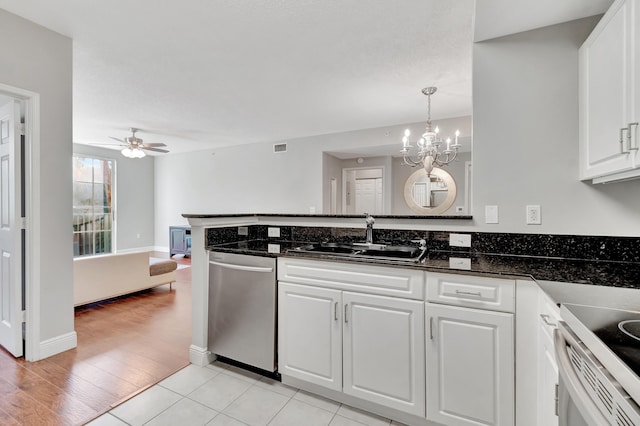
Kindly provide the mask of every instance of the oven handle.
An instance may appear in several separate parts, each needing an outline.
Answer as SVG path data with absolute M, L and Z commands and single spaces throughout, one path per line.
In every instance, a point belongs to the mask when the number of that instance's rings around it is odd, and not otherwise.
M 558 363 L 558 371 L 562 377 L 566 390 L 569 394 L 581 413 L 584 420 L 590 425 L 603 425 L 609 423 L 592 401 L 591 398 L 581 383 L 579 378 L 573 369 L 566 347 L 567 342 L 578 348 L 579 346 L 578 342 L 571 336 L 562 330 L 563 326 L 555 329 L 554 334 L 554 345 L 557 363 Z M 565 424 L 566 420 L 562 416 L 567 414 L 560 412 L 560 425 Z M 565 325 L 561 321 L 560 324 Z

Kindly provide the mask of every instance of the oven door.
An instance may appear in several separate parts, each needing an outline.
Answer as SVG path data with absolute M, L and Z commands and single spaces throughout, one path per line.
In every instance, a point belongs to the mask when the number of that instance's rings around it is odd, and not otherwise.
M 609 421 L 605 418 L 576 373 L 573 363 L 589 362 L 588 356 L 583 352 L 577 339 L 561 321 L 559 326 L 555 331 L 554 342 L 559 375 L 559 408 L 558 413 L 560 426 L 597 426 L 610 425 Z M 573 351 L 570 356 L 569 350 Z M 577 357 L 582 357 L 579 361 Z

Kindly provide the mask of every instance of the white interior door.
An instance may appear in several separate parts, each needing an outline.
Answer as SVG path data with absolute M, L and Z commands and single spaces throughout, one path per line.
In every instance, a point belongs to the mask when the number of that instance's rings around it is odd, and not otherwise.
M 12 100 L 0 107 L 0 344 L 16 357 L 23 356 L 22 309 L 22 255 L 21 198 L 22 194 L 21 181 L 21 134 L 19 130 L 20 122 L 20 105 L 18 101 Z
M 355 202 L 356 213 L 361 213 L 378 214 L 382 212 L 382 178 L 366 178 L 362 179 L 356 179 Z

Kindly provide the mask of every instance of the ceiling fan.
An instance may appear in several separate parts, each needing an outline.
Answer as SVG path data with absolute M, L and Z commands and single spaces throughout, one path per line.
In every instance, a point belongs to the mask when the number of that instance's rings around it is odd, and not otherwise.
M 148 151 L 164 153 L 168 153 L 170 151 L 158 148 L 163 147 L 167 145 L 163 143 L 144 143 L 143 139 L 136 137 L 136 132 L 140 130 L 135 128 L 130 128 L 132 135 L 123 139 L 115 138 L 117 137 L 109 137 L 118 142 L 120 146 L 125 147 L 120 151 L 125 157 L 132 158 L 141 158 L 146 155 L 144 151 Z M 96 145 L 111 145 L 107 144 L 97 143 Z

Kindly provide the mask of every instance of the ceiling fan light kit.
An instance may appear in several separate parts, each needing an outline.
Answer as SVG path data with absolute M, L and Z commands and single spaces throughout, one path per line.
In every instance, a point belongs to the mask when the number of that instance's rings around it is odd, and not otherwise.
M 145 151 L 150 151 L 162 153 L 168 153 L 168 150 L 159 148 L 167 146 L 163 143 L 144 143 L 143 139 L 136 137 L 136 132 L 139 130 L 135 128 L 130 128 L 132 135 L 123 139 L 112 137 L 109 138 L 117 141 L 119 145 L 124 147 L 120 152 L 125 157 L 134 159 L 146 157 Z M 95 143 L 95 145 L 116 145 L 113 143 L 109 144 Z
M 122 155 L 128 158 L 142 158 L 146 156 L 146 155 L 142 149 L 138 148 L 131 148 L 127 147 L 121 150 Z

